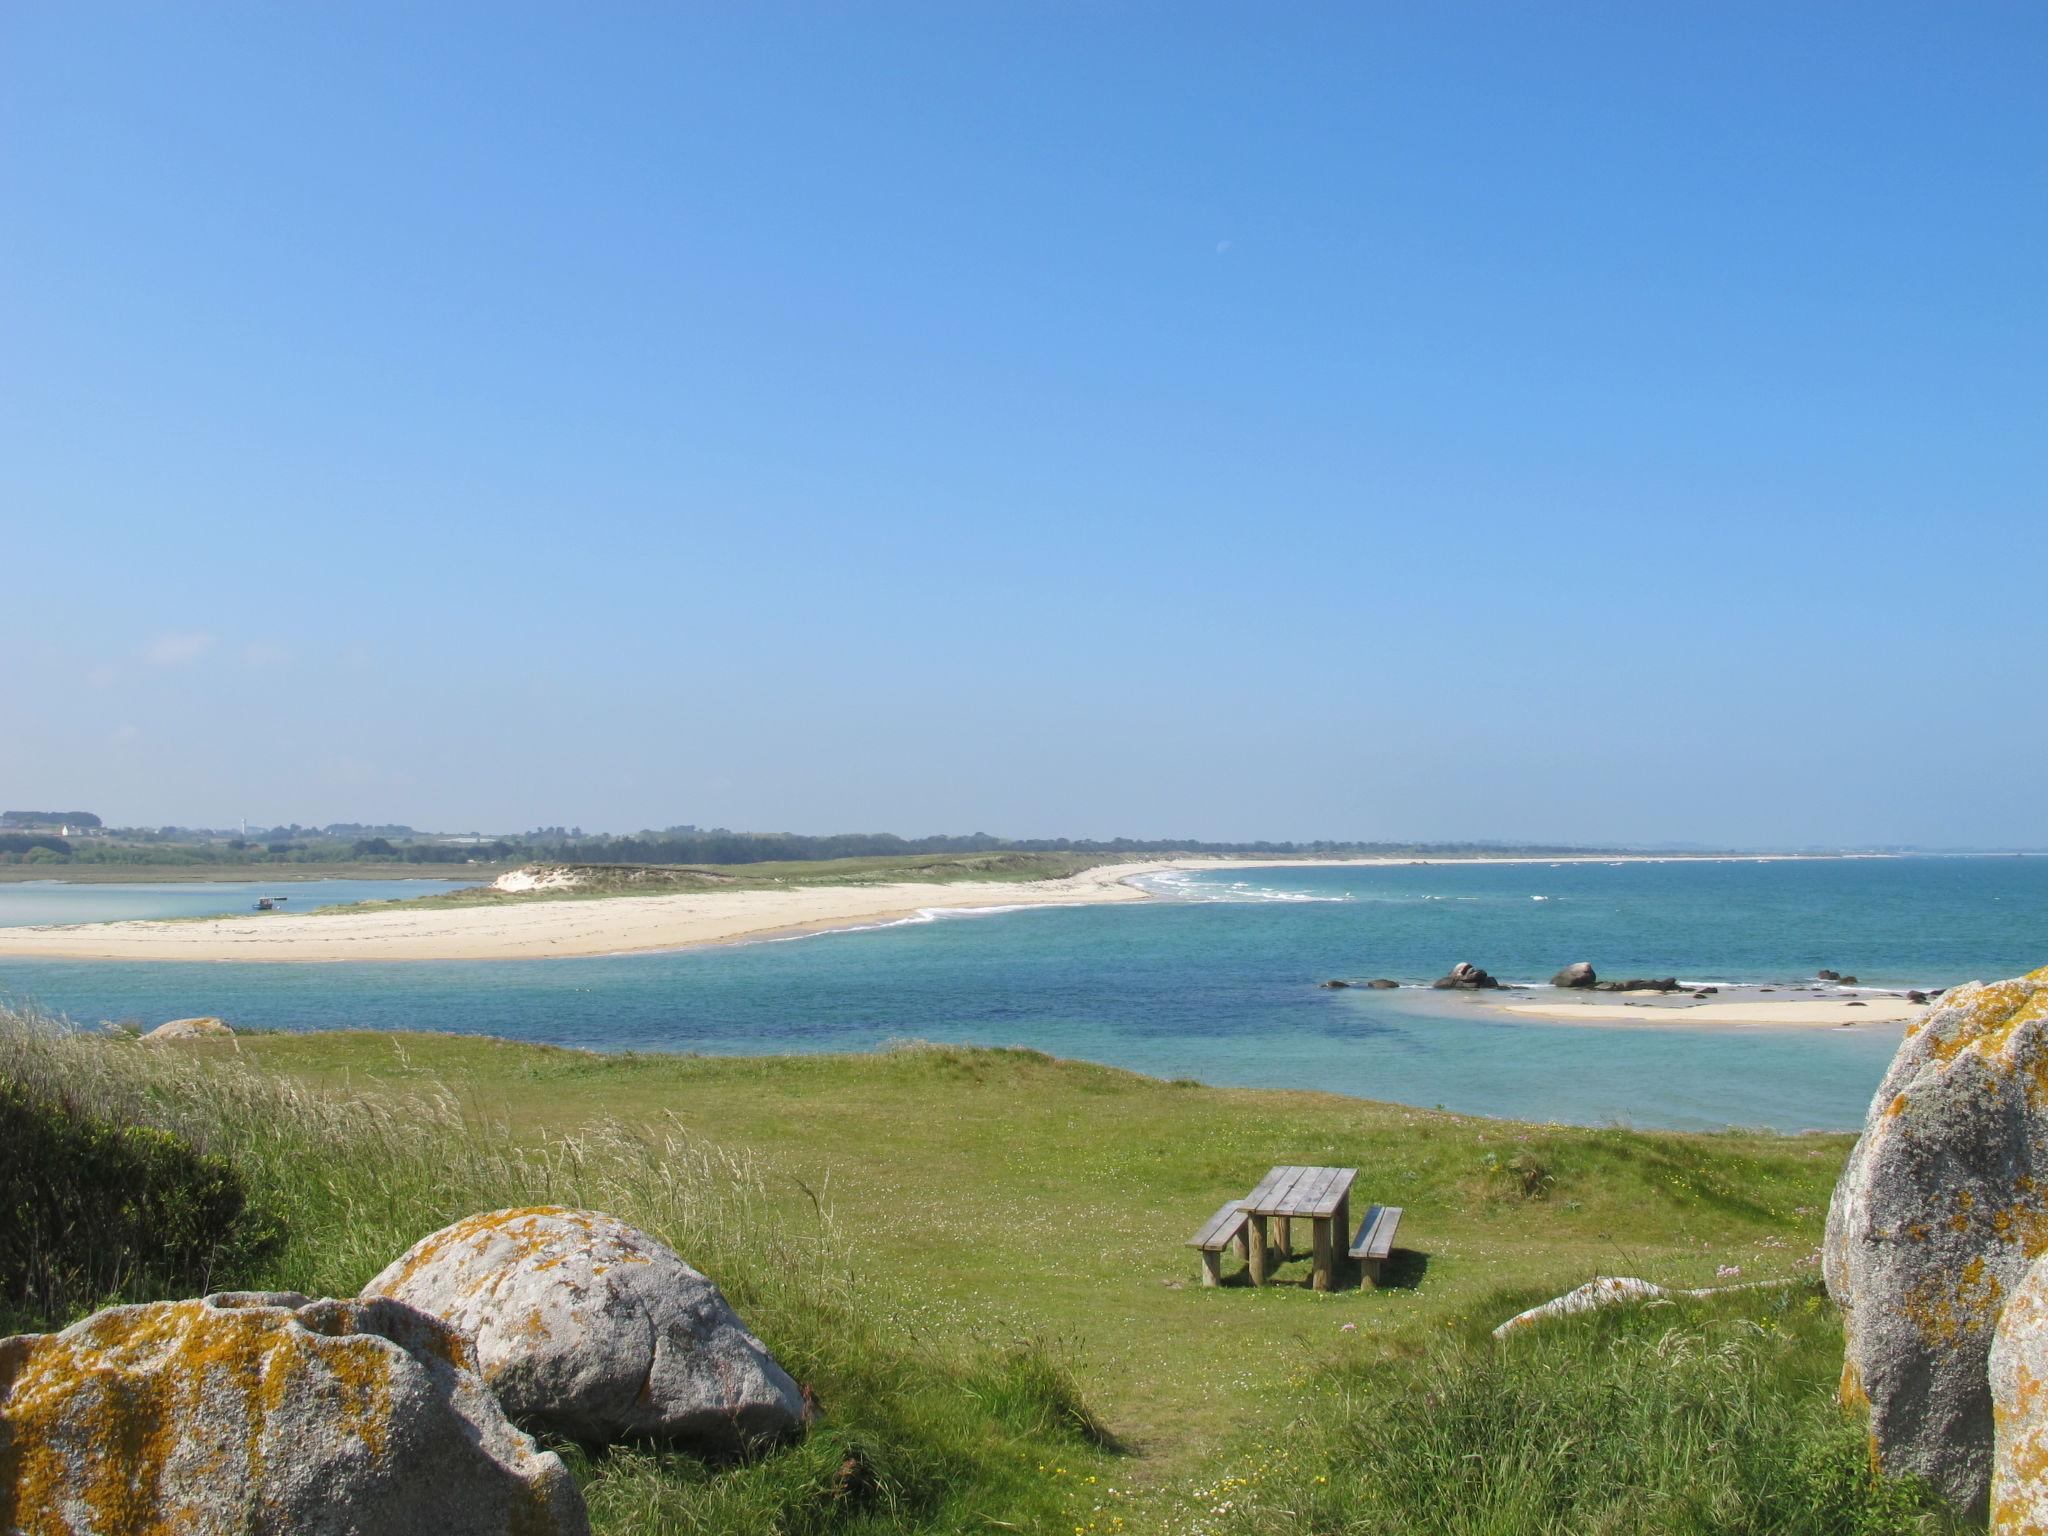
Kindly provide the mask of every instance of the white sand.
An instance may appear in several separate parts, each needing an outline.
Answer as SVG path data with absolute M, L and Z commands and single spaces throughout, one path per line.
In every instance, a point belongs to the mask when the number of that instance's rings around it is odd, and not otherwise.
M 307 911 L 181 922 L 136 921 L 0 928 L 0 955 L 120 960 L 286 962 L 486 959 L 579 956 L 658 950 L 903 919 L 928 911 L 1090 904 L 1148 899 L 1145 892 L 1127 883 L 1132 877 L 1172 870 L 1300 868 L 1312 863 L 1328 866 L 1475 863 L 1550 865 L 1569 863 L 1680 862 L 1646 855 L 1471 859 L 1368 858 L 1309 861 L 1197 858 L 1106 865 L 1063 879 L 1023 882 L 910 883 L 558 899 L 479 907 L 419 908 L 397 905 L 388 910 L 326 914 Z M 1694 1010 L 1685 1022 L 1707 1022 Z
M 1729 1001 L 1707 1000 L 1632 1004 L 1604 999 L 1597 1002 L 1521 1002 L 1500 1004 L 1502 1011 L 1524 1016 L 1583 1024 L 1610 1024 L 1641 1027 L 1672 1026 L 1835 1027 L 1846 1025 L 1899 1024 L 1922 1012 L 1924 1007 L 1900 998 L 1876 995 L 1860 999 L 1792 993 L 1784 996 Z

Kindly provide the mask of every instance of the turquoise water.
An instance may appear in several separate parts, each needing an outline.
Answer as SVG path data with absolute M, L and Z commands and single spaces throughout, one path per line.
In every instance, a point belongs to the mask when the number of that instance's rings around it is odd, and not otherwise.
M 258 897 L 287 897 L 284 912 L 376 899 L 398 899 L 440 893 L 460 887 L 450 882 L 427 880 L 384 881 L 329 879 L 262 882 L 185 882 L 90 884 L 43 881 L 0 884 L 0 927 L 48 923 L 77 923 L 252 913 Z
M 739 1053 L 870 1049 L 899 1038 L 1015 1045 L 1212 1083 L 1312 1088 L 1491 1115 L 1671 1127 L 1849 1128 L 1857 1124 L 1896 1044 L 1895 1030 L 1616 1029 L 1507 1019 L 1463 997 L 1318 989 L 1331 975 L 1426 980 L 1467 959 L 1511 980 L 1539 981 L 1568 961 L 1588 958 L 1605 974 L 1673 974 L 1700 981 L 1794 984 L 1829 966 L 1873 986 L 1936 985 L 2015 974 L 2048 961 L 2048 858 L 1235 870 L 1154 882 L 1170 896 L 1157 902 L 956 916 L 780 941 L 636 956 L 498 962 L 294 965 L 0 962 L 0 989 L 85 1021 L 217 1013 L 244 1027 L 463 1030 L 591 1048 Z

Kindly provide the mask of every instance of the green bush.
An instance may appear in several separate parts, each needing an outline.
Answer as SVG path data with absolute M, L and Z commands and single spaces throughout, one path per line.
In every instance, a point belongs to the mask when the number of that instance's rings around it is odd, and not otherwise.
M 250 1203 L 241 1180 L 226 1160 L 204 1154 L 174 1133 L 144 1125 L 114 1124 L 59 1096 L 41 1094 L 16 1078 L 0 1076 L 0 1333 L 53 1328 L 108 1301 L 200 1293 L 242 1285 L 280 1243 L 277 1224 Z

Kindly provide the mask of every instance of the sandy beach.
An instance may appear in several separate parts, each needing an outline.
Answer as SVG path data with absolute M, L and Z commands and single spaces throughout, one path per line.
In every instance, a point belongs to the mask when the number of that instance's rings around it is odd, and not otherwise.
M 583 956 L 661 950 L 898 920 L 926 911 L 1088 904 L 1148 899 L 1128 878 L 1177 866 L 1157 862 L 1104 866 L 1062 879 L 1028 882 L 909 883 L 542 900 L 490 906 L 267 914 L 199 921 L 137 921 L 0 928 L 0 957 L 213 962 L 285 962 L 459 960 Z
M 1597 1000 L 1575 1001 L 1560 992 L 1554 1000 L 1500 1003 L 1501 1011 L 1530 1018 L 1631 1027 L 1687 1026 L 1783 1028 L 1900 1025 L 1925 1009 L 1901 997 L 1874 995 L 1855 997 L 1789 992 L 1769 997 L 1746 995 L 1738 1000 L 1619 1000 L 1612 993 Z

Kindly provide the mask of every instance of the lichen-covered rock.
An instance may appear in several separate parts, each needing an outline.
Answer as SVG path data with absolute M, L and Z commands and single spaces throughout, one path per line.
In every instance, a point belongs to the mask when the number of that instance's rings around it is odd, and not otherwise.
M 1434 989 L 1496 989 L 1500 987 L 1499 981 L 1488 972 L 1467 962 L 1459 962 L 1451 971 L 1431 984 Z
M 31 1536 L 414 1536 L 584 1536 L 588 1527 L 582 1499 L 561 1462 L 511 1425 L 477 1373 L 467 1343 L 437 1320 L 396 1302 L 317 1301 L 286 1293 L 230 1293 L 206 1298 L 110 1308 L 54 1334 L 0 1339 L 0 1531 Z
M 2014 980 L 1957 988 L 1911 1025 L 1880 1087 L 1830 1203 L 1823 1271 L 1831 1295 L 1845 1309 L 1844 1403 L 1869 1406 L 1873 1456 L 1886 1473 L 1921 1475 L 1966 1513 L 1981 1516 L 1987 1503 L 1994 1435 L 1986 1361 L 2004 1301 L 2048 1246 L 2048 967 Z
M 1990 1503 L 1991 1528 L 1999 1536 L 2048 1536 L 2048 1258 L 2033 1264 L 2024 1281 L 2012 1290 L 1998 1321 L 1989 1358 L 1989 1375 L 1994 1417 L 1994 1448 Z
M 553 1207 L 476 1214 L 426 1237 L 369 1283 L 363 1295 L 395 1297 L 440 1317 L 474 1338 L 484 1374 L 514 1420 L 592 1444 L 644 1439 L 676 1443 L 713 1455 L 730 1455 L 792 1436 L 808 1418 L 802 1391 L 740 1320 L 715 1286 L 660 1241 L 606 1214 Z
M 141 1039 L 152 1042 L 233 1038 L 234 1030 L 221 1019 L 213 1016 L 199 1016 L 168 1021 L 147 1032 Z

